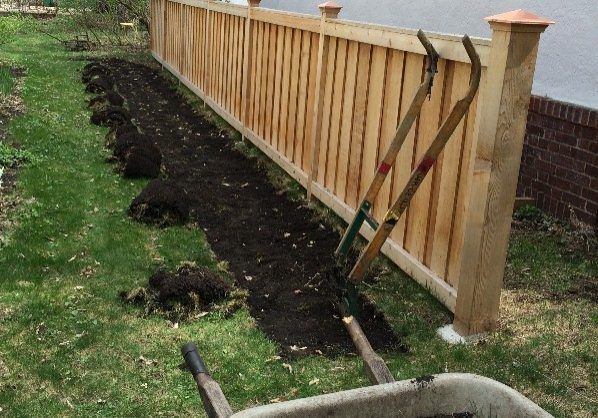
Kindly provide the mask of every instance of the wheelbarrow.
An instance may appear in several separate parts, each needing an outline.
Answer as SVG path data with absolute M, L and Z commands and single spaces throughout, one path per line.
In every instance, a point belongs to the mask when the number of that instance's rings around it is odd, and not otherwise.
M 497 381 L 478 375 L 462 373 L 447 373 L 365 387 L 255 407 L 234 413 L 219 385 L 210 375 L 194 343 L 186 343 L 182 349 L 182 354 L 197 384 L 206 412 L 210 418 L 243 417 L 283 417 L 287 418 L 322 417 L 451 417 L 520 417 L 541 418 L 552 416 L 517 391 Z

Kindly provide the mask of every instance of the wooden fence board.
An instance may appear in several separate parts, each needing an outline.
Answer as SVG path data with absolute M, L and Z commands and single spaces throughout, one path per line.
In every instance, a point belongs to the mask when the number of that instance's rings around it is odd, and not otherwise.
M 413 152 L 415 141 L 415 135 L 418 127 L 419 117 L 411 129 L 397 157 L 394 167 L 394 174 L 393 185 L 391 195 L 391 206 L 397 198 L 405 186 L 412 170 L 413 164 Z M 400 121 L 404 117 L 422 79 L 424 67 L 424 60 L 423 56 L 412 53 L 407 53 L 405 58 L 403 87 L 401 99 L 402 103 L 400 115 Z M 404 242 L 405 220 L 408 213 L 404 213 L 399 220 L 391 236 L 393 240 L 403 246 Z
M 434 166 L 428 174 L 413 197 L 409 207 L 408 217 L 406 221 L 405 248 L 409 253 L 419 259 L 423 259 L 426 246 L 428 223 L 430 214 L 432 183 L 436 173 Z M 439 60 L 437 73 L 434 82 L 435 92 L 423 104 L 419 118 L 427 122 L 419 124 L 417 134 L 414 155 L 414 160 L 416 164 L 422 157 L 434 138 L 441 123 L 441 115 L 443 100 L 446 60 Z
M 337 43 L 337 39 L 332 37 L 329 41 L 328 52 L 328 56 L 325 61 L 326 65 L 324 69 L 327 75 L 324 90 L 321 135 L 320 151 L 318 161 L 318 182 L 323 183 L 325 176 L 327 160 L 328 160 L 329 136 L 331 115 L 332 109 L 331 105 L 333 98 L 333 85 L 334 85 Z
M 330 121 L 329 136 L 325 173 L 323 175 L 325 179 L 324 183 L 327 188 L 334 191 L 335 187 L 336 171 L 340 131 L 340 125 L 342 110 L 343 93 L 345 77 L 345 67 L 347 56 L 347 41 L 343 39 L 338 39 L 336 53 L 336 60 L 334 74 L 334 79 L 330 81 L 333 83 L 332 98 Z
M 342 109 L 342 118 L 337 165 L 337 170 L 335 189 L 335 194 L 340 200 L 345 201 L 347 185 L 347 178 L 349 170 L 349 159 L 353 114 L 353 103 L 355 95 L 355 89 L 359 44 L 351 40 L 348 44 L 344 93 Z
M 395 134 L 398 124 L 398 119 L 401 102 L 403 77 L 403 71 L 405 56 L 405 52 L 394 50 L 389 50 L 386 71 L 386 79 L 380 137 L 380 149 L 378 163 L 380 163 Z M 380 190 L 374 205 L 373 213 L 376 219 L 381 220 L 389 206 L 394 166 L 389 172 Z
M 279 131 L 281 115 L 282 76 L 283 72 L 283 60 L 285 48 L 285 29 L 281 26 L 277 26 L 277 41 L 276 39 L 277 48 L 275 62 L 273 69 L 275 76 L 273 91 L 271 93 L 273 96 L 273 109 L 271 145 L 276 149 L 278 148 L 279 138 Z

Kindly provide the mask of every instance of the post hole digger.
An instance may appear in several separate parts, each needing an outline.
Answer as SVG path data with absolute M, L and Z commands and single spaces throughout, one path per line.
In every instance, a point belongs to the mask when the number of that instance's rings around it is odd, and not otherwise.
M 342 239 L 336 253 L 339 258 L 344 259 L 349 249 L 353 243 L 362 224 L 366 219 L 375 231 L 374 236 L 361 253 L 356 263 L 346 279 L 346 295 L 341 302 L 341 311 L 345 325 L 364 362 L 364 366 L 371 382 L 375 384 L 386 383 L 394 380 L 383 360 L 372 349 L 355 317 L 356 313 L 353 307 L 356 292 L 355 285 L 362 281 L 373 261 L 378 255 L 382 246 L 409 205 L 411 200 L 456 128 L 465 115 L 478 89 L 481 76 L 481 62 L 469 37 L 465 35 L 461 40 L 472 64 L 470 82 L 467 93 L 455 103 L 448 116 L 442 124 L 430 145 L 413 170 L 404 188 L 387 212 L 382 223 L 378 225 L 369 214 L 369 210 L 389 171 L 424 101 L 426 82 L 431 86 L 433 79 L 431 69 L 436 66 L 429 64 L 426 78 L 418 90 L 406 116 L 397 130 L 394 138 L 354 218 Z M 422 44 L 426 45 L 427 40 L 421 31 L 417 34 Z M 429 62 L 435 57 L 428 52 Z
M 359 324 L 352 300 L 356 295 L 355 285 L 362 281 L 370 266 L 419 187 L 468 109 L 478 89 L 481 75 L 481 65 L 480 60 L 471 41 L 467 35 L 461 39 L 472 65 L 471 76 L 468 91 L 453 107 L 425 153 L 412 172 L 406 185 L 388 211 L 380 225 L 370 213 L 374 200 L 420 112 L 425 99 L 431 93 L 439 55 L 421 30 L 416 34 L 427 52 L 428 60 L 425 76 L 396 132 L 352 221 L 349 225 L 335 253 L 340 263 L 345 265 L 348 253 L 353 244 L 362 225 L 366 222 L 376 231 L 373 238 L 366 246 L 348 276 L 342 278 L 343 295 L 339 304 L 339 308 L 343 322 L 364 363 L 366 373 L 371 382 L 375 385 L 394 382 L 394 378 L 382 358 L 375 353 Z M 232 415 L 232 411 L 218 384 L 209 375 L 194 343 L 189 343 L 182 347 L 182 354 L 196 381 L 207 413 L 212 417 L 227 417 Z M 292 416 L 287 414 L 269 414 L 269 416 Z

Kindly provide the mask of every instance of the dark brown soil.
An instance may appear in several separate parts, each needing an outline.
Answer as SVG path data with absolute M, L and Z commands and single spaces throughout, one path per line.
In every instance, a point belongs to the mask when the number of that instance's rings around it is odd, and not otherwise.
M 94 124 L 101 126 L 113 127 L 127 124 L 131 122 L 131 117 L 128 111 L 122 107 L 114 106 L 110 106 L 104 109 L 93 111 L 90 121 Z
M 310 209 L 281 195 L 269 182 L 265 172 L 233 148 L 233 141 L 221 134 L 217 128 L 196 113 L 174 89 L 171 83 L 162 77 L 158 71 L 138 64 L 113 59 L 105 61 L 114 77 L 117 88 L 126 100 L 132 116 L 142 131 L 151 132 L 154 143 L 162 150 L 164 172 L 172 183 L 178 185 L 182 191 L 175 197 L 188 199 L 192 217 L 205 231 L 212 248 L 219 258 L 227 260 L 239 286 L 249 291 L 250 312 L 262 330 L 280 345 L 283 354 L 298 355 L 322 353 L 330 356 L 356 351 L 339 317 L 337 308 L 338 294 L 335 262 L 332 254 L 340 238 L 331 228 L 316 221 Z M 381 351 L 404 349 L 384 318 L 371 304 L 362 301 L 361 324 L 374 348 Z M 148 194 L 146 188 L 132 206 L 138 205 L 141 197 Z
M 131 178 L 157 178 L 160 173 L 160 168 L 161 156 L 159 153 L 159 149 L 157 156 L 151 148 L 147 147 L 137 147 L 135 146 L 130 149 L 121 165 L 121 171 L 124 177 Z
M 175 303 L 183 301 L 186 305 L 193 302 L 190 295 L 195 294 L 199 300 L 200 305 L 207 308 L 211 304 L 223 300 L 230 290 L 230 286 L 215 273 L 205 268 L 201 267 L 182 266 L 174 273 L 161 270 L 155 273 L 149 280 L 150 288 L 157 292 L 159 302 L 166 308 Z
M 151 224 L 158 226 L 168 226 L 185 223 L 189 218 L 189 205 L 188 192 L 173 181 L 169 181 L 161 179 L 156 179 L 151 181 L 133 201 L 129 208 L 129 213 L 132 218 L 144 223 Z
M 87 107 L 94 109 L 109 105 L 122 107 L 124 104 L 124 98 L 117 92 L 113 90 L 108 90 L 108 91 L 89 100 L 89 106 Z
M 89 93 L 94 93 L 98 94 L 106 92 L 113 89 L 114 85 L 114 81 L 111 76 L 107 75 L 99 75 L 101 76 L 96 76 L 89 81 L 86 86 L 85 91 Z
M 203 267 L 188 265 L 183 265 L 173 272 L 159 270 L 150 277 L 147 287 L 121 293 L 121 298 L 130 303 L 144 305 L 147 313 L 159 312 L 165 314 L 172 319 L 180 320 L 184 315 L 199 311 L 209 311 L 218 303 L 224 301 L 233 288 L 215 273 Z
M 82 70 L 82 79 L 83 83 L 89 83 L 94 77 L 99 76 L 103 76 L 110 75 L 110 70 L 104 65 L 98 62 L 91 62 L 85 66 Z
M 112 127 L 106 136 L 105 147 L 109 149 L 113 149 L 116 143 L 116 140 L 122 136 L 131 133 L 139 133 L 137 126 L 132 123 L 126 123 L 126 124 L 114 126 Z

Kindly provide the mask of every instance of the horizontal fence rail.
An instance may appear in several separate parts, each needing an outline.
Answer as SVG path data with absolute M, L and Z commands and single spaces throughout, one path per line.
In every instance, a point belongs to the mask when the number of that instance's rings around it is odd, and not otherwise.
M 337 11 L 323 8 L 321 17 L 261 9 L 255 0 L 247 7 L 202 0 L 151 0 L 151 46 L 154 57 L 234 127 L 341 217 L 350 222 L 396 129 L 426 72 L 425 52 L 414 31 L 336 19 Z M 493 40 L 472 38 L 483 65 L 481 87 L 473 103 L 397 225 L 383 252 L 456 314 L 455 320 L 464 334 L 486 330 L 495 326 L 513 201 L 523 134 L 519 125 L 525 124 L 526 108 L 521 102 L 529 99 L 539 33 L 547 26 L 493 22 Z M 410 132 L 374 204 L 373 213 L 380 220 L 408 180 L 409 175 L 456 101 L 466 93 L 472 68 L 459 36 L 425 33 L 441 56 L 432 92 Z M 365 224 L 360 233 L 370 239 L 374 231 Z

